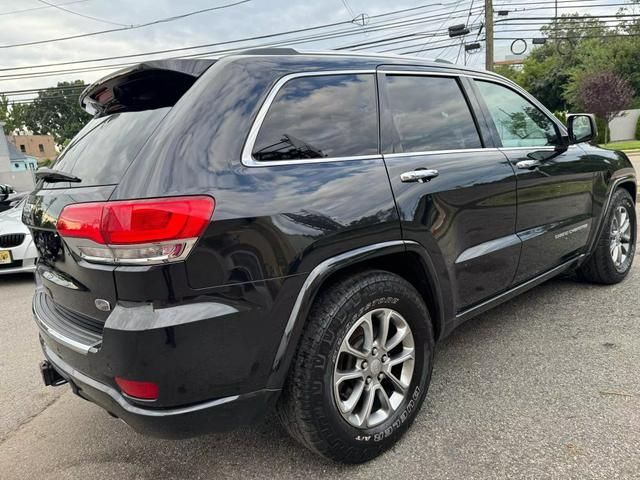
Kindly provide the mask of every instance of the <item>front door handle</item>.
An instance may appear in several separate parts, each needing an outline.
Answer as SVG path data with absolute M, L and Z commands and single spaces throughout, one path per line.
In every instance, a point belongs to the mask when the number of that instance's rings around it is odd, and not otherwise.
M 540 165 L 540 161 L 536 160 L 523 160 L 516 163 L 516 167 L 519 169 L 531 169 L 539 166 Z
M 401 181 L 405 183 L 414 182 L 418 182 L 423 183 L 437 177 L 439 174 L 438 170 L 428 169 L 418 169 L 416 170 L 410 171 L 402 173 L 400 176 Z

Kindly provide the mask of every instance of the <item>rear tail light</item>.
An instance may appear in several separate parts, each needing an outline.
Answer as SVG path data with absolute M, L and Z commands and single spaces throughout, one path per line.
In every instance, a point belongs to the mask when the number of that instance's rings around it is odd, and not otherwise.
M 115 380 L 121 391 L 128 396 L 137 399 L 150 401 L 158 399 L 158 385 L 152 382 L 136 381 L 129 380 L 119 377 L 115 377 Z
M 143 264 L 155 264 L 183 260 L 187 255 L 210 221 L 215 205 L 213 198 L 206 196 L 181 197 L 72 204 L 64 207 L 57 221 L 57 230 L 72 250 L 85 260 L 92 262 L 136 265 Z

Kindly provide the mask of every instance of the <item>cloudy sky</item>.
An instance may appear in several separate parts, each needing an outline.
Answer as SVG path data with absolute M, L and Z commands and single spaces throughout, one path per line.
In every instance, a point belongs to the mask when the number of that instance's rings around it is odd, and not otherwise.
M 270 42 L 290 42 L 304 36 L 341 32 L 342 37 L 315 40 L 294 46 L 309 49 L 326 49 L 417 33 L 424 36 L 404 38 L 402 42 L 366 47 L 371 50 L 388 50 L 392 53 L 412 52 L 425 57 L 438 57 L 463 63 L 460 47 L 446 37 L 446 27 L 465 22 L 473 28 L 465 40 L 470 42 L 484 34 L 477 31 L 483 19 L 482 0 L 443 0 L 431 2 L 423 0 L 332 0 L 314 1 L 292 0 L 252 0 L 222 9 L 206 12 L 167 22 L 139 28 L 127 28 L 171 17 L 243 0 L 62 0 L 0 0 L 0 92 L 55 86 L 58 81 L 79 79 L 93 81 L 125 63 L 154 58 L 203 53 L 225 48 L 248 46 Z M 127 59 L 102 60 L 97 62 L 13 70 L 19 67 L 119 56 L 202 45 L 324 25 L 344 22 L 346 23 L 285 36 Z M 494 0 L 495 9 L 510 10 L 509 19 L 553 16 L 553 0 Z M 615 14 L 625 0 L 559 0 L 561 13 Z M 545 19 L 527 25 L 515 25 L 498 27 L 496 36 L 531 38 L 537 36 L 533 30 L 514 33 L 513 29 L 537 29 Z M 509 52 L 510 40 L 499 40 L 496 45 L 496 59 L 504 58 Z M 484 64 L 483 50 L 468 57 L 468 64 L 480 67 Z M 113 29 L 117 31 L 61 41 L 49 40 Z M 347 22 L 363 14 L 366 19 L 365 26 Z M 419 8 L 393 14 L 389 13 L 413 7 Z M 54 4 L 70 11 L 64 11 L 46 4 Z M 11 96 L 25 100 L 29 96 Z M 44 41 L 33 45 L 18 45 Z

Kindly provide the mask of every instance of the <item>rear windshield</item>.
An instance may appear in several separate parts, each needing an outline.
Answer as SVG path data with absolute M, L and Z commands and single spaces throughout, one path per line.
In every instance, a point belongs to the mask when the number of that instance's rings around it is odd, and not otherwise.
M 61 171 L 72 174 L 82 180 L 78 183 L 45 183 L 47 188 L 78 187 L 116 184 L 120 182 L 126 170 L 134 159 L 141 148 L 170 109 L 167 107 L 153 110 L 117 113 L 104 117 L 93 119 L 79 132 L 69 145 L 61 154 L 52 168 Z

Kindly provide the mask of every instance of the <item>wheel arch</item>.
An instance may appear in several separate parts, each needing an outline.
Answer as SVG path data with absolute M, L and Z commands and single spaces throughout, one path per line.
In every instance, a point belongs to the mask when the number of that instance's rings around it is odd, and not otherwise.
M 329 275 L 319 287 L 314 297 L 314 301 L 320 292 L 346 277 L 368 270 L 383 270 L 397 275 L 409 282 L 414 286 L 423 299 L 428 309 L 434 331 L 434 340 L 438 341 L 443 331 L 443 309 L 440 291 L 436 278 L 429 274 L 423 258 L 415 251 L 407 250 L 403 252 L 387 253 L 362 260 L 339 269 Z
M 430 314 L 436 342 L 446 333 L 445 320 L 450 309 L 445 302 L 446 296 L 443 291 L 433 263 L 424 248 L 417 243 L 398 240 L 371 245 L 347 252 L 324 261 L 311 271 L 298 295 L 287 324 L 274 360 L 272 374 L 269 385 L 278 388 L 282 386 L 301 337 L 306 318 L 316 297 L 321 291 L 345 276 L 369 269 L 377 269 L 389 271 L 398 275 L 411 283 L 418 291 L 424 299 Z
M 618 185 L 618 188 L 622 188 L 628 191 L 632 198 L 635 203 L 637 199 L 637 185 L 635 181 L 630 180 L 628 181 L 624 181 Z

